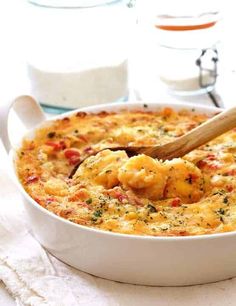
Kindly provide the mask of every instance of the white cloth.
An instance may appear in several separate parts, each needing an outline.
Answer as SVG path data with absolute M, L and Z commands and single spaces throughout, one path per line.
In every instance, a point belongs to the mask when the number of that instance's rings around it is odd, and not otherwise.
M 0 150 L 0 278 L 5 284 L 10 294 L 15 298 L 17 305 L 24 306 L 28 305 L 35 306 L 106 306 L 168 306 L 172 305 L 191 306 L 203 305 L 226 306 L 236 304 L 236 279 L 229 280 L 212 284 L 186 287 L 149 287 L 123 284 L 98 278 L 79 271 L 61 262 L 45 251 L 32 236 L 27 228 L 25 221 L 26 219 L 20 196 L 14 185 L 8 176 L 7 164 L 2 150 Z

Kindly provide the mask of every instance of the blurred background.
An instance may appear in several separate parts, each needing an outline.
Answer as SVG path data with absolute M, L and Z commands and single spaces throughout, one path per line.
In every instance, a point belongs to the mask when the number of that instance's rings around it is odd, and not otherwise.
M 0 104 L 20 94 L 31 94 L 37 98 L 49 112 L 61 112 L 69 109 L 87 105 L 117 101 L 137 100 L 156 101 L 168 101 L 172 99 L 194 103 L 215 104 L 226 107 L 233 105 L 236 100 L 234 89 L 236 78 L 236 45 L 234 36 L 235 22 L 233 1 L 190 1 L 173 1 L 138 0 L 134 1 L 70 0 L 65 1 L 55 0 L 34 1 L 18 0 L 1 1 L 0 16 L 1 45 L 0 70 L 1 87 L 0 94 Z

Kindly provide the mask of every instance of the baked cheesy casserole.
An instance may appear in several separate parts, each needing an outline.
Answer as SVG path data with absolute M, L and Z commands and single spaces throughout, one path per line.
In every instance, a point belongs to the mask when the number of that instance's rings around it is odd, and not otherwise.
M 50 122 L 45 126 L 37 130 L 33 139 L 25 139 L 18 153 L 16 164 L 19 178 L 25 190 L 38 204 L 57 215 L 75 223 L 103 230 L 128 234 L 160 236 L 171 236 L 198 235 L 232 231 L 236 230 L 236 131 L 232 130 L 185 156 L 168 161 L 157 160 L 145 155 L 140 155 L 129 158 L 125 151 L 118 151 L 104 150 L 95 155 L 90 155 L 102 149 L 110 147 L 134 145 L 138 146 L 164 144 L 185 133 L 208 119 L 206 115 L 184 110 L 177 112 L 170 108 L 165 108 L 158 112 L 144 111 L 123 111 L 116 113 L 101 112 L 97 114 L 89 114 L 81 112 L 65 118 Z M 90 156 L 79 167 L 71 179 L 69 175 L 76 164 L 86 157 Z

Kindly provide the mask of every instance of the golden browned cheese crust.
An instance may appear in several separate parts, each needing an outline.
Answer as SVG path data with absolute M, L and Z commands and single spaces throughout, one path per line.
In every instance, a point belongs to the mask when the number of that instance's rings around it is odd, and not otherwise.
M 105 150 L 96 155 L 90 157 L 82 163 L 72 178 L 67 178 L 76 164 L 87 156 L 102 149 L 114 146 L 164 144 L 185 133 L 208 119 L 206 115 L 184 110 L 177 112 L 169 108 L 163 108 L 160 112 L 136 111 L 123 111 L 116 113 L 102 112 L 98 114 L 88 114 L 80 112 L 70 117 L 50 122 L 44 127 L 37 130 L 33 139 L 25 139 L 18 153 L 16 165 L 19 178 L 24 188 L 38 204 L 57 215 L 75 223 L 103 230 L 121 233 L 139 235 L 166 236 L 200 235 L 232 231 L 236 230 L 236 131 L 232 130 L 183 157 L 164 162 L 142 155 L 129 158 L 125 151 L 115 151 Z

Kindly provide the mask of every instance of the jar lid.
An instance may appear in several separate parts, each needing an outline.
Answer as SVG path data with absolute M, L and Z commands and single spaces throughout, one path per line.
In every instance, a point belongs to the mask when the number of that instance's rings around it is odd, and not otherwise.
M 123 2 L 123 0 L 28 0 L 30 3 L 35 4 L 41 6 L 55 8 L 85 8 L 94 7 L 111 4 L 114 3 Z
M 155 23 L 155 27 L 162 30 L 173 31 L 185 31 L 200 30 L 209 28 L 215 26 L 219 19 L 219 12 L 217 11 L 208 11 L 210 12 L 205 12 L 198 15 L 169 15 L 165 14 L 161 15 L 157 15 L 154 22 Z
M 154 42 L 168 47 L 186 49 L 197 49 L 209 48 L 217 44 L 220 40 L 221 33 L 220 28 L 221 13 L 222 8 L 216 0 L 200 0 L 196 1 L 184 0 L 173 1 L 173 0 L 158 1 L 154 0 L 144 1 L 139 0 L 136 4 L 138 15 L 138 22 L 141 27 L 145 27 L 149 29 L 150 36 Z
M 167 15 L 169 14 L 156 15 L 153 20 L 153 24 L 156 30 L 158 31 L 157 36 L 160 44 L 163 45 L 175 48 L 188 49 L 192 49 L 196 48 L 200 49 L 209 48 L 216 45 L 219 41 L 219 32 L 218 21 L 221 19 L 219 11 L 207 11 L 209 12 L 204 12 L 197 15 Z

